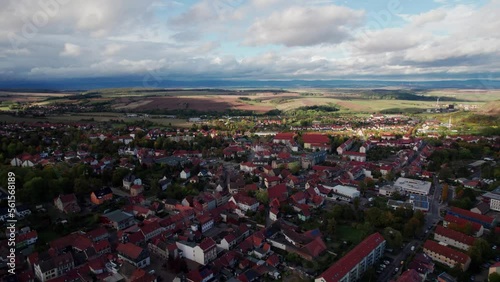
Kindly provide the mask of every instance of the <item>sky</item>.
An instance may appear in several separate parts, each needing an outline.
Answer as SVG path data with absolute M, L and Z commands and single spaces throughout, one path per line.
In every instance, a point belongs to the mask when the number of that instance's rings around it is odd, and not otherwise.
M 318 0 L 139 0 L 0 0 L 0 81 L 17 80 L 48 80 L 55 79 L 142 76 L 156 79 L 203 80 L 293 80 L 402 78 L 406 80 L 452 78 L 499 79 L 500 70 L 500 0 L 419 0 L 362 0 L 340 1 Z

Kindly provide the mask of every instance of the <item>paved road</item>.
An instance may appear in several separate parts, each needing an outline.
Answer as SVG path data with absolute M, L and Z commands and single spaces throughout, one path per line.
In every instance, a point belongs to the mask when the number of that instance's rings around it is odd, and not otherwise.
M 434 177 L 433 182 L 433 193 L 429 196 L 430 200 L 429 212 L 426 214 L 424 227 L 420 234 L 416 234 L 423 240 L 413 240 L 409 243 L 401 250 L 395 250 L 395 252 L 399 252 L 391 263 L 380 274 L 377 280 L 378 282 L 382 282 L 389 281 L 393 276 L 401 274 L 402 270 L 402 266 L 401 261 L 405 261 L 410 254 L 414 252 L 414 251 L 410 251 L 413 245 L 415 247 L 415 251 L 418 250 L 423 243 L 426 239 L 429 234 L 429 230 L 433 228 L 441 219 L 440 210 L 441 206 L 439 202 L 439 199 L 441 195 L 441 185 L 440 185 L 437 177 Z M 395 272 L 395 268 L 399 268 L 397 272 Z
M 394 259 L 384 270 L 379 276 L 377 280 L 379 282 L 385 282 L 390 280 L 393 276 L 397 274 L 400 275 L 402 266 L 401 261 L 407 260 L 406 259 L 411 252 L 412 254 L 411 247 L 414 246 L 416 250 L 422 242 L 416 240 L 412 240 L 409 244 L 405 245 L 403 249 L 401 250 L 394 250 L 394 252 L 399 252 Z M 397 267 L 399 271 L 395 272 L 395 270 Z

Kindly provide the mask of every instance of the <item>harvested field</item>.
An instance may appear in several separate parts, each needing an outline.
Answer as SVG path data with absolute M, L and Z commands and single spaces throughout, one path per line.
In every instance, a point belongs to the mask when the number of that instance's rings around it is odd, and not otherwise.
M 215 111 L 224 111 L 229 109 L 248 110 L 248 111 L 265 112 L 275 108 L 271 106 L 257 105 L 251 105 L 238 101 L 239 96 L 212 96 L 210 97 L 155 97 L 147 100 L 149 103 L 139 105 L 136 107 L 129 107 L 130 109 L 145 110 L 154 110 L 158 109 L 167 110 L 182 110 Z

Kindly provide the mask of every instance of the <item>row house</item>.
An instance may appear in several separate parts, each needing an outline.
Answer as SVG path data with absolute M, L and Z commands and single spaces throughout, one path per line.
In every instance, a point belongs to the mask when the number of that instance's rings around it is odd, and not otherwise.
M 475 213 L 468 210 L 462 209 L 456 207 L 452 207 L 448 212 L 448 214 L 461 218 L 477 223 L 481 224 L 484 228 L 491 228 L 495 226 L 496 224 L 496 218 L 490 217 L 488 216 Z
M 468 255 L 446 246 L 444 246 L 436 242 L 431 240 L 427 240 L 424 244 L 423 249 L 424 249 L 424 253 L 431 257 L 435 261 L 439 262 L 446 265 L 451 268 L 455 267 L 458 263 L 463 272 L 467 271 L 471 261 L 471 259 Z
M 38 280 L 44 282 L 56 278 L 60 277 L 75 267 L 75 262 L 73 257 L 71 253 L 66 253 L 54 256 L 47 259 L 43 260 L 39 257 L 38 261 L 33 265 L 35 275 Z
M 460 230 L 462 232 L 468 232 L 470 231 L 473 236 L 476 237 L 481 237 L 484 233 L 484 228 L 481 224 L 474 222 L 469 221 L 465 219 L 461 218 L 448 214 L 444 218 L 443 222 L 443 226 L 452 229 L 456 230 Z
M 437 226 L 434 235 L 434 239 L 439 242 L 461 249 L 467 252 L 471 246 L 472 247 L 475 241 L 475 238 L 457 231 L 443 227 L 444 226 Z
M 348 139 L 347 141 L 340 145 L 337 149 L 338 156 L 339 155 L 343 155 L 346 151 L 350 150 L 352 146 L 354 143 L 354 139 Z

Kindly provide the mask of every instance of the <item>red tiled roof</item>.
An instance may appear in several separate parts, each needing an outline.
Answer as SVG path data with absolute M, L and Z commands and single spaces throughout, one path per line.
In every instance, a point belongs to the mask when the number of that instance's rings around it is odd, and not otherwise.
M 419 282 L 423 281 L 423 279 L 417 271 L 413 269 L 410 269 L 406 271 L 395 281 L 398 282 Z
M 441 226 L 437 226 L 435 232 L 435 234 L 437 234 L 451 239 L 464 244 L 471 246 L 474 244 L 475 238 L 454 230 Z
M 143 250 L 142 248 L 130 243 L 123 244 L 119 243 L 116 249 L 118 253 L 120 253 L 132 259 L 135 259 L 139 257 Z
M 338 261 L 331 266 L 324 272 L 319 276 L 327 282 L 334 282 L 339 281 L 355 266 L 374 249 L 385 241 L 385 240 L 380 233 L 374 233 L 368 237 L 360 243 L 352 250 Z
M 470 224 L 472 228 L 475 232 L 478 232 L 481 228 L 482 225 L 478 223 L 472 222 L 468 220 L 454 216 L 450 214 L 447 214 L 444 219 L 445 222 L 452 223 L 462 227 L 467 226 L 465 225 Z
M 288 191 L 286 185 L 284 184 L 278 184 L 268 189 L 268 198 L 271 199 L 277 198 L 281 200 L 282 200 L 286 199 Z
M 100 228 L 97 228 L 87 232 L 87 236 L 92 239 L 95 240 L 95 238 L 99 238 L 99 237 L 103 236 L 109 232 L 103 227 L 98 227 Z
M 234 200 L 238 203 L 240 203 L 244 204 L 248 206 L 252 206 L 257 203 L 257 200 L 251 197 L 245 195 L 241 193 L 236 193 L 238 194 L 233 195 Z
M 462 209 L 456 207 L 452 207 L 451 210 L 454 213 L 462 215 L 466 217 L 473 218 L 486 223 L 492 224 L 494 220 L 494 218 L 490 217 L 485 215 L 477 214 L 468 210 Z
M 462 264 L 466 264 L 466 262 L 471 258 L 465 254 L 448 247 L 441 245 L 440 244 L 436 242 L 431 240 L 427 240 L 424 244 L 424 250 L 426 249 L 430 251 L 451 259 Z
M 59 195 L 59 197 L 62 203 L 64 204 L 72 202 L 77 202 L 77 198 L 76 198 L 75 194 L 68 194 L 64 195 Z
M 38 237 L 36 229 L 31 231 L 23 234 L 21 234 L 16 237 L 16 241 L 19 242 L 23 242 L 31 239 L 36 238 Z
M 110 244 L 108 240 L 102 240 L 95 243 L 94 244 L 94 249 L 98 252 L 99 252 L 106 249 L 110 247 Z
M 274 267 L 278 265 L 280 263 L 279 258 L 276 254 L 274 254 L 270 256 L 266 261 L 267 264 Z
M 277 140 L 292 140 L 294 136 L 294 133 L 279 133 L 275 135 L 274 139 Z
M 210 249 L 211 248 L 215 247 L 216 245 L 215 241 L 211 238 L 205 238 L 199 245 L 200 248 L 204 251 L 206 251 Z
M 306 245 L 304 249 L 306 249 L 312 257 L 317 257 L 327 249 L 326 245 L 321 238 L 322 237 L 316 237 L 315 239 L 308 244 Z
M 160 224 L 156 221 L 151 223 L 143 225 L 141 228 L 142 233 L 145 235 L 149 234 L 161 228 Z
M 331 140 L 327 137 L 329 136 L 318 134 L 304 134 L 302 137 L 304 143 L 310 143 L 308 144 L 317 143 L 327 143 L 327 145 L 330 141 Z

